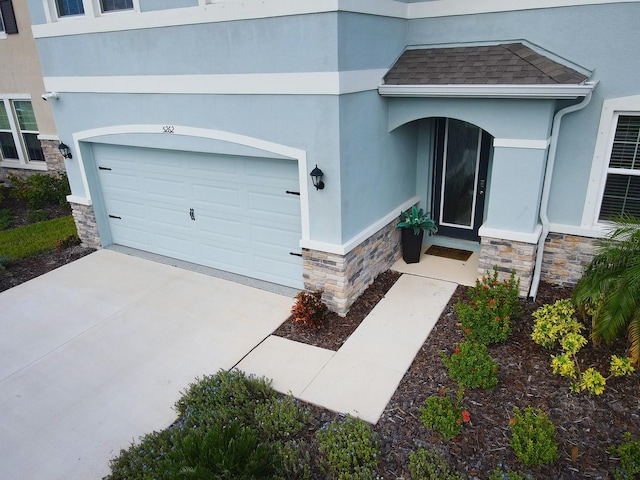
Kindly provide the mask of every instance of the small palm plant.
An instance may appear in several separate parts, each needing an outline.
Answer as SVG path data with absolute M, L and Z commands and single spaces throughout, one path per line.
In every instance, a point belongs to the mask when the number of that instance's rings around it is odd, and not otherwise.
M 630 347 L 630 355 L 633 364 L 640 365 L 640 219 L 629 215 L 623 215 L 616 220 L 614 229 L 600 243 L 598 252 L 586 269 L 574 290 L 573 299 L 582 314 L 588 313 L 592 315 L 593 330 L 591 335 L 593 340 L 610 342 L 615 339 L 626 329 Z

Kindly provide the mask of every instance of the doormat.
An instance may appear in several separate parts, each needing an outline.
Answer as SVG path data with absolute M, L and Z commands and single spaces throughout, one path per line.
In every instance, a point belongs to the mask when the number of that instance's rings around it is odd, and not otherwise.
M 465 261 L 469 259 L 473 252 L 459 249 L 433 245 L 427 249 L 426 254 L 431 255 L 452 259 L 460 261 Z

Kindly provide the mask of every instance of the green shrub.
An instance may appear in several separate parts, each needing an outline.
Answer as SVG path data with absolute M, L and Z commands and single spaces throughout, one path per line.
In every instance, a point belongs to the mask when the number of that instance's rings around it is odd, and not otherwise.
M 462 324 L 464 333 L 467 340 L 485 344 L 485 345 L 503 342 L 507 339 L 511 332 L 511 320 L 520 316 L 522 312 L 518 299 L 519 293 L 520 280 L 516 279 L 514 271 L 508 280 L 498 281 L 498 268 L 496 266 L 492 275 L 487 272 L 480 280 L 476 280 L 476 285 L 470 291 L 470 303 L 458 302 L 454 307 Z
M 612 446 L 608 449 L 609 453 L 619 458 L 620 464 L 613 472 L 615 480 L 635 479 L 640 478 L 640 440 L 632 438 L 630 432 L 624 432 L 623 437 L 624 441 L 618 445 Z
M 271 478 L 275 471 L 273 446 L 259 443 L 258 434 L 248 427 L 241 426 L 238 422 L 232 422 L 228 425 L 220 424 L 211 426 L 206 430 L 197 429 L 190 432 L 176 444 L 176 448 L 168 453 L 162 466 L 164 471 L 168 472 L 172 478 L 185 479 L 253 480 L 263 478 Z
M 534 409 L 531 407 L 526 407 L 523 413 L 516 406 L 514 409 L 514 416 L 510 421 L 510 427 L 512 439 L 510 443 L 517 458 L 526 465 L 541 465 L 551 463 L 559 458 L 554 426 L 545 413 L 538 409 Z
M 311 448 L 303 441 L 290 440 L 286 442 L 277 442 L 274 444 L 276 449 L 279 462 L 277 467 L 278 473 L 278 478 L 289 480 L 309 480 L 311 476 L 311 467 L 312 462 L 309 450 Z
M 331 422 L 324 425 L 316 434 L 319 450 L 322 456 L 323 465 L 328 473 L 340 480 L 370 480 L 376 478 L 379 452 L 375 433 L 370 425 L 359 419 L 347 415 L 343 420 Z
M 531 337 L 534 342 L 546 348 L 554 348 L 568 333 L 580 334 L 584 327 L 575 318 L 575 308 L 570 300 L 559 300 L 552 304 L 545 305 L 539 308 L 533 313 L 534 323 L 533 332 Z
M 7 209 L 0 209 L 0 231 L 5 230 L 6 230 L 11 227 L 14 221 L 14 215 L 11 210 Z
M 26 218 L 28 223 L 36 223 L 40 222 L 45 221 L 48 219 L 48 215 L 45 211 L 41 210 L 31 210 L 27 212 Z
M 312 416 L 310 412 L 301 409 L 297 400 L 291 396 L 277 396 L 255 406 L 254 417 L 255 424 L 263 436 L 265 438 L 273 440 L 283 440 L 296 434 L 311 420 Z
M 292 316 L 294 321 L 306 327 L 313 329 L 317 329 L 321 328 L 328 313 L 328 306 L 322 302 L 322 297 L 323 291 L 317 291 L 309 293 L 305 291 L 301 291 L 295 297 L 296 301 L 291 310 Z
M 462 390 L 459 390 L 456 403 L 454 403 L 447 397 L 432 396 L 427 399 L 426 405 L 420 408 L 421 414 L 420 418 L 424 426 L 440 433 L 445 440 L 450 440 L 456 437 L 461 431 L 463 423 L 470 421 L 470 417 L 469 412 L 461 407 L 460 403 L 462 396 Z
M 461 474 L 451 469 L 444 456 L 441 452 L 433 450 L 428 450 L 420 447 L 419 449 L 411 453 L 409 457 L 409 471 L 413 480 L 463 480 L 464 478 Z
M 213 425 L 234 420 L 240 422 L 242 426 L 250 426 L 255 424 L 255 410 L 257 405 L 277 397 L 277 393 L 270 385 L 270 381 L 263 378 L 248 377 L 242 372 L 237 370 L 229 371 L 220 370 L 217 374 L 199 379 L 192 383 L 175 404 L 176 409 L 186 427 L 193 427 Z
M 138 444 L 133 444 L 127 449 L 122 449 L 117 457 L 110 461 L 111 474 L 105 477 L 104 480 L 146 480 L 152 478 L 158 480 L 171 480 L 170 474 L 165 467 L 164 463 L 168 454 L 187 432 L 181 429 L 169 429 L 148 434 L 141 438 Z
M 38 210 L 48 206 L 66 204 L 66 198 L 71 192 L 66 174 L 61 174 L 56 176 L 45 174 L 35 174 L 23 179 L 14 175 L 9 175 L 8 178 L 14 188 L 12 192 L 15 198 L 26 201 L 29 208 L 33 210 Z
M 582 373 L 579 367 L 576 356 L 580 349 L 587 344 L 586 338 L 580 334 L 584 327 L 575 318 L 575 310 L 570 300 L 560 300 L 551 305 L 545 305 L 536 310 L 533 314 L 535 321 L 531 338 L 538 344 L 546 348 L 552 348 L 559 344 L 562 350 L 561 354 L 551 356 L 552 373 L 577 380 L 571 385 L 572 392 L 579 392 L 586 391 L 591 394 L 598 395 L 604 392 L 607 379 L 613 376 L 631 375 L 635 370 L 631 363 L 631 358 L 622 358 L 614 355 L 611 357 L 610 376 L 605 378 L 602 374 L 593 368 L 589 368 Z
M 500 464 L 498 468 L 494 469 L 489 478 L 489 480 L 533 480 L 532 476 L 528 474 L 524 474 L 518 471 L 512 470 L 506 465 Z
M 488 353 L 487 348 L 484 344 L 473 342 L 464 342 L 454 349 L 454 353 L 450 356 L 442 354 L 442 358 L 443 362 L 447 368 L 450 377 L 462 386 L 470 388 L 481 388 L 489 390 L 493 389 L 498 383 L 497 373 L 498 369 L 497 363 L 492 359 Z

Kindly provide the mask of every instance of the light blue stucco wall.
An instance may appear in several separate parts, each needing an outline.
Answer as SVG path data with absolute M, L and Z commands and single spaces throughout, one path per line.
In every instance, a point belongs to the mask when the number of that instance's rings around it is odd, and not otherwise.
M 594 72 L 590 80 L 599 81 L 590 105 L 583 110 L 566 116 L 562 123 L 550 198 L 549 215 L 551 222 L 570 225 L 580 225 L 602 106 L 603 99 L 639 94 L 640 62 L 629 59 L 639 59 L 637 47 L 640 42 L 640 30 L 637 26 L 640 15 L 640 3 L 612 4 L 532 10 L 515 12 L 422 19 L 409 21 L 408 44 L 417 45 L 497 41 L 506 42 L 524 39 Z
M 381 97 L 374 91 L 348 95 L 340 97 L 340 162 L 343 242 L 347 240 L 397 207 L 415 194 L 417 143 L 417 126 L 412 126 L 389 133 L 387 127 L 387 112 L 388 100 Z
M 60 139 L 69 144 L 73 133 L 106 126 L 140 124 L 174 125 L 212 129 L 251 137 L 306 151 L 309 172 L 317 162 L 325 172 L 327 187 L 321 192 L 316 192 L 311 185 L 311 178 L 307 179 L 310 194 L 311 236 L 316 240 L 331 243 L 341 243 L 340 208 L 340 160 L 338 125 L 339 108 L 337 96 L 275 96 L 151 95 L 91 94 L 64 94 L 54 108 Z M 221 149 L 219 143 L 195 139 L 188 149 L 194 151 L 233 153 L 250 153 L 231 145 Z M 66 163 L 73 194 L 81 197 L 85 195 L 78 163 L 75 158 Z M 148 137 L 139 135 L 119 136 L 127 145 L 153 147 Z M 182 138 L 170 141 L 159 142 L 159 148 L 181 148 L 188 139 Z
M 175 8 L 190 7 L 198 5 L 198 0 L 140 0 L 140 11 L 145 12 L 145 11 L 164 10 Z
M 45 38 L 36 40 L 44 76 L 159 75 L 225 74 L 338 71 L 337 48 L 337 26 L 336 13 L 180 26 Z

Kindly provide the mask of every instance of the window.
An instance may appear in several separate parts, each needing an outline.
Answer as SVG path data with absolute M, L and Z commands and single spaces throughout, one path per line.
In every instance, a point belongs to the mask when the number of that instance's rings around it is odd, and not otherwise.
M 100 3 L 102 12 L 105 12 L 121 10 L 133 9 L 133 0 L 100 0 Z
M 59 17 L 69 16 L 74 15 L 84 15 L 84 8 L 82 0 L 56 0 L 56 5 L 58 16 Z
M 3 32 L 7 34 L 17 34 L 18 32 L 17 24 L 11 0 L 0 0 L 0 32 Z
M 44 154 L 38 136 L 38 129 L 31 102 L 27 100 L 20 100 L 0 99 L 0 160 L 7 161 L 16 161 L 22 164 L 45 162 Z
M 622 214 L 628 214 L 640 217 L 640 115 L 618 115 L 616 127 L 610 154 L 606 180 L 599 215 L 599 221 L 606 221 Z

